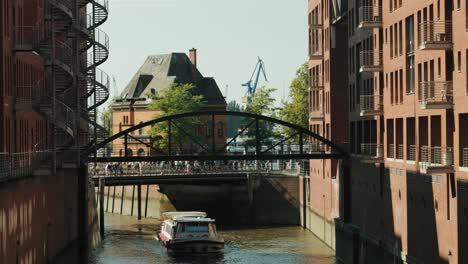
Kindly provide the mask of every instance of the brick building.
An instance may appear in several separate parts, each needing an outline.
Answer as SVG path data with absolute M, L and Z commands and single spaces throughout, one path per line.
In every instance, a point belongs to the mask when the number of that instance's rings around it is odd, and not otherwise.
M 329 192 L 338 189 L 332 179 L 338 168 L 331 167 L 331 181 L 326 168 L 317 162 L 311 168 L 311 219 L 325 227 L 313 231 L 337 250 L 338 257 L 346 260 L 359 258 L 370 263 L 388 263 L 395 260 L 411 263 L 468 263 L 467 245 L 468 239 L 468 167 L 467 107 L 468 21 L 468 1 L 426 0 L 309 0 L 311 100 L 310 104 L 311 128 L 337 143 L 349 143 L 349 150 L 352 155 L 351 192 L 351 216 L 348 223 L 343 225 L 338 221 L 334 224 L 333 218 L 340 216 L 339 204 Z M 348 132 L 340 138 L 333 130 L 333 123 L 341 128 L 346 125 Z M 354 245 L 354 251 L 346 251 L 342 245 Z M 333 109 L 339 109 L 336 118 L 333 117 Z M 329 124 L 328 113 L 334 122 Z M 345 65 L 346 69 L 336 67 Z
M 205 77 L 197 70 L 197 49 L 191 49 L 188 56 L 184 53 L 175 53 L 149 56 L 144 63 L 130 81 L 119 97 L 115 99 L 112 105 L 112 133 L 116 134 L 135 125 L 154 119 L 158 111 L 147 109 L 151 101 L 150 96 L 156 94 L 162 90 L 169 89 L 171 85 L 175 83 L 182 84 L 192 84 L 195 86 L 194 91 L 196 95 L 202 95 L 205 101 L 206 106 L 201 110 L 214 110 L 225 111 L 227 104 L 216 82 L 213 78 Z M 135 155 L 144 156 L 154 151 L 151 147 L 153 140 L 148 133 L 149 126 L 133 134 L 132 138 L 129 142 L 129 156 Z M 226 122 L 224 117 L 217 116 L 215 122 L 215 142 L 217 145 L 226 143 Z M 117 155 L 124 155 L 124 138 L 114 141 L 113 151 L 118 151 Z M 210 129 L 205 128 L 198 131 L 202 137 L 206 139 L 206 142 L 211 142 Z
M 107 0 L 69 0 L 65 1 L 47 0 L 0 0 L 0 103 L 0 201 L 0 263 L 49 263 L 70 249 L 70 245 L 79 244 L 85 255 L 90 230 L 95 222 L 91 209 L 88 219 L 88 207 L 94 209 L 93 199 L 88 200 L 86 193 L 94 191 L 89 186 L 81 158 L 89 143 L 103 133 L 95 122 L 95 109 L 108 98 L 108 84 L 107 75 L 95 68 L 107 59 L 109 42 L 106 34 L 97 28 L 108 19 Z M 97 128 L 89 130 L 90 125 Z

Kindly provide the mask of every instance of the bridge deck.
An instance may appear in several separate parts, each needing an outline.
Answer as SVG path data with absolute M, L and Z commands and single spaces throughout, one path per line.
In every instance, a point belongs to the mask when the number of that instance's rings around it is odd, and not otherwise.
M 178 173 L 159 175 L 146 175 L 108 176 L 96 176 L 92 177 L 95 186 L 99 186 L 99 180 L 100 178 L 104 179 L 105 186 L 129 186 L 141 184 L 141 185 L 154 184 L 212 184 L 235 183 L 245 183 L 248 179 L 248 173 L 242 172 L 237 173 L 233 172 L 234 173 L 208 173 L 190 174 Z

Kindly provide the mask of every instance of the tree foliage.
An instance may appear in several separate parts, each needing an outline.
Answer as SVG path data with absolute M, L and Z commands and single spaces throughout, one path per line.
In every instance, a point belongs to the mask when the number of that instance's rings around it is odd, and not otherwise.
M 153 118 L 159 118 L 179 114 L 198 111 L 206 105 L 202 95 L 193 95 L 194 85 L 190 84 L 174 84 L 168 89 L 166 89 L 155 95 L 150 95 L 152 100 L 148 108 L 159 112 Z M 171 141 L 177 149 L 182 150 L 185 144 L 187 144 L 187 134 L 195 136 L 197 127 L 202 121 L 198 118 L 185 118 L 172 121 L 174 122 L 171 126 Z M 152 126 L 149 133 L 154 140 L 154 145 L 162 149 L 166 147 L 169 141 L 167 135 L 169 131 L 169 126 L 168 122 L 162 122 Z
M 260 115 L 269 116 L 274 116 L 274 109 L 275 99 L 272 94 L 277 89 L 273 88 L 261 87 L 252 97 L 250 104 L 248 104 L 246 108 L 246 112 Z
M 280 110 L 279 114 L 282 120 L 291 123 L 296 124 L 305 128 L 309 127 L 308 126 L 309 118 L 308 93 L 309 83 L 308 64 L 304 63 L 296 72 L 296 77 L 292 82 L 290 86 L 289 96 L 290 100 L 283 102 L 283 109 Z M 283 128 L 282 133 L 286 136 L 291 136 L 296 132 L 288 128 Z M 292 141 L 296 141 L 296 139 Z
M 277 90 L 275 88 L 271 88 L 261 87 L 252 97 L 251 103 L 246 106 L 246 112 L 271 117 L 275 117 L 275 107 L 274 109 L 275 99 L 272 94 Z M 269 122 L 261 121 L 259 124 L 259 135 L 261 139 L 263 144 L 269 144 L 271 140 L 275 133 L 274 128 L 274 124 Z M 246 142 L 250 145 L 254 144 L 256 134 L 256 129 L 255 125 L 248 128 L 247 136 L 252 139 Z M 249 122 L 249 120 L 245 120 L 243 125 L 247 125 Z
M 242 118 L 237 117 L 233 116 L 227 116 L 226 120 L 227 122 L 227 134 L 228 138 L 232 138 L 236 136 L 238 132 L 238 129 L 241 128 L 242 124 Z M 244 112 L 245 108 L 239 104 L 234 100 L 228 103 L 227 106 L 226 110 L 228 111 L 237 112 Z
M 227 105 L 227 111 L 239 112 L 243 112 L 245 110 L 244 107 L 243 107 L 234 100 L 232 101 L 230 101 Z
M 112 110 L 112 105 L 109 105 L 105 111 L 101 113 L 101 121 L 103 125 L 103 126 L 106 130 L 108 136 L 112 136 L 113 131 L 112 130 L 112 123 L 113 125 L 112 118 L 113 113 Z

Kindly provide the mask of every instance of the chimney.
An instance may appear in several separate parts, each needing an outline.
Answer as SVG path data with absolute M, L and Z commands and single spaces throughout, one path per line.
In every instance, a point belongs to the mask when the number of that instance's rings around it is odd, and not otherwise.
M 189 57 L 191 62 L 195 67 L 196 69 L 197 65 L 197 50 L 194 48 L 193 48 L 189 50 Z

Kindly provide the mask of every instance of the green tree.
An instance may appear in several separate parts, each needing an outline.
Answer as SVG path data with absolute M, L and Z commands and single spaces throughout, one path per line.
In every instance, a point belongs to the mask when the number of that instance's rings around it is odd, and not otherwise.
M 279 113 L 281 119 L 287 122 L 295 124 L 307 128 L 309 119 L 308 92 L 309 84 L 308 63 L 304 63 L 296 72 L 296 77 L 292 82 L 290 86 L 289 96 L 290 100 L 282 102 L 283 106 Z M 292 136 L 296 131 L 287 128 L 283 128 L 281 132 L 286 136 Z M 296 137 L 291 141 L 296 141 L 299 139 Z
M 202 95 L 194 95 L 194 85 L 190 84 L 173 84 L 169 89 L 165 89 L 155 95 L 150 95 L 152 100 L 148 108 L 152 110 L 158 111 L 154 118 L 161 118 L 161 117 L 197 111 L 201 109 L 206 105 Z M 187 143 L 187 134 L 194 136 L 196 135 L 196 128 L 201 124 L 201 120 L 198 118 L 184 118 L 173 121 L 176 123 L 171 126 L 171 141 L 178 150 L 181 151 Z M 156 124 L 150 129 L 149 133 L 154 140 L 155 138 L 154 145 L 162 149 L 168 145 L 168 139 L 167 135 L 169 130 L 168 122 L 161 122 L 163 123 Z
M 112 116 L 113 112 L 112 109 L 112 105 L 109 105 L 105 111 L 101 113 L 101 121 L 103 125 L 103 126 L 106 130 L 107 134 L 109 137 L 112 136 L 113 131 L 112 130 Z
M 246 108 L 246 112 L 256 114 L 268 116 L 274 116 L 275 114 L 274 107 L 275 99 L 272 94 L 272 93 L 276 91 L 278 89 L 272 88 L 261 87 L 252 97 L 251 102 L 248 104 Z
M 238 132 L 238 129 L 241 128 L 243 119 L 239 117 L 231 116 L 227 116 L 227 134 L 228 138 L 232 138 L 236 136 Z M 244 112 L 245 109 L 239 104 L 234 100 L 227 104 L 227 108 L 226 109 L 227 111 L 238 112 Z
M 261 87 L 252 97 L 251 101 L 246 107 L 246 112 L 271 117 L 275 117 L 275 107 L 274 109 L 275 99 L 272 94 L 277 90 L 275 88 L 271 88 Z M 271 138 L 275 135 L 274 126 L 271 122 L 259 121 L 259 135 L 263 144 L 271 144 Z M 247 141 L 247 145 L 251 145 L 255 144 L 256 129 L 255 124 L 248 128 L 247 136 L 252 139 Z M 249 122 L 249 120 L 245 120 L 244 125 Z

